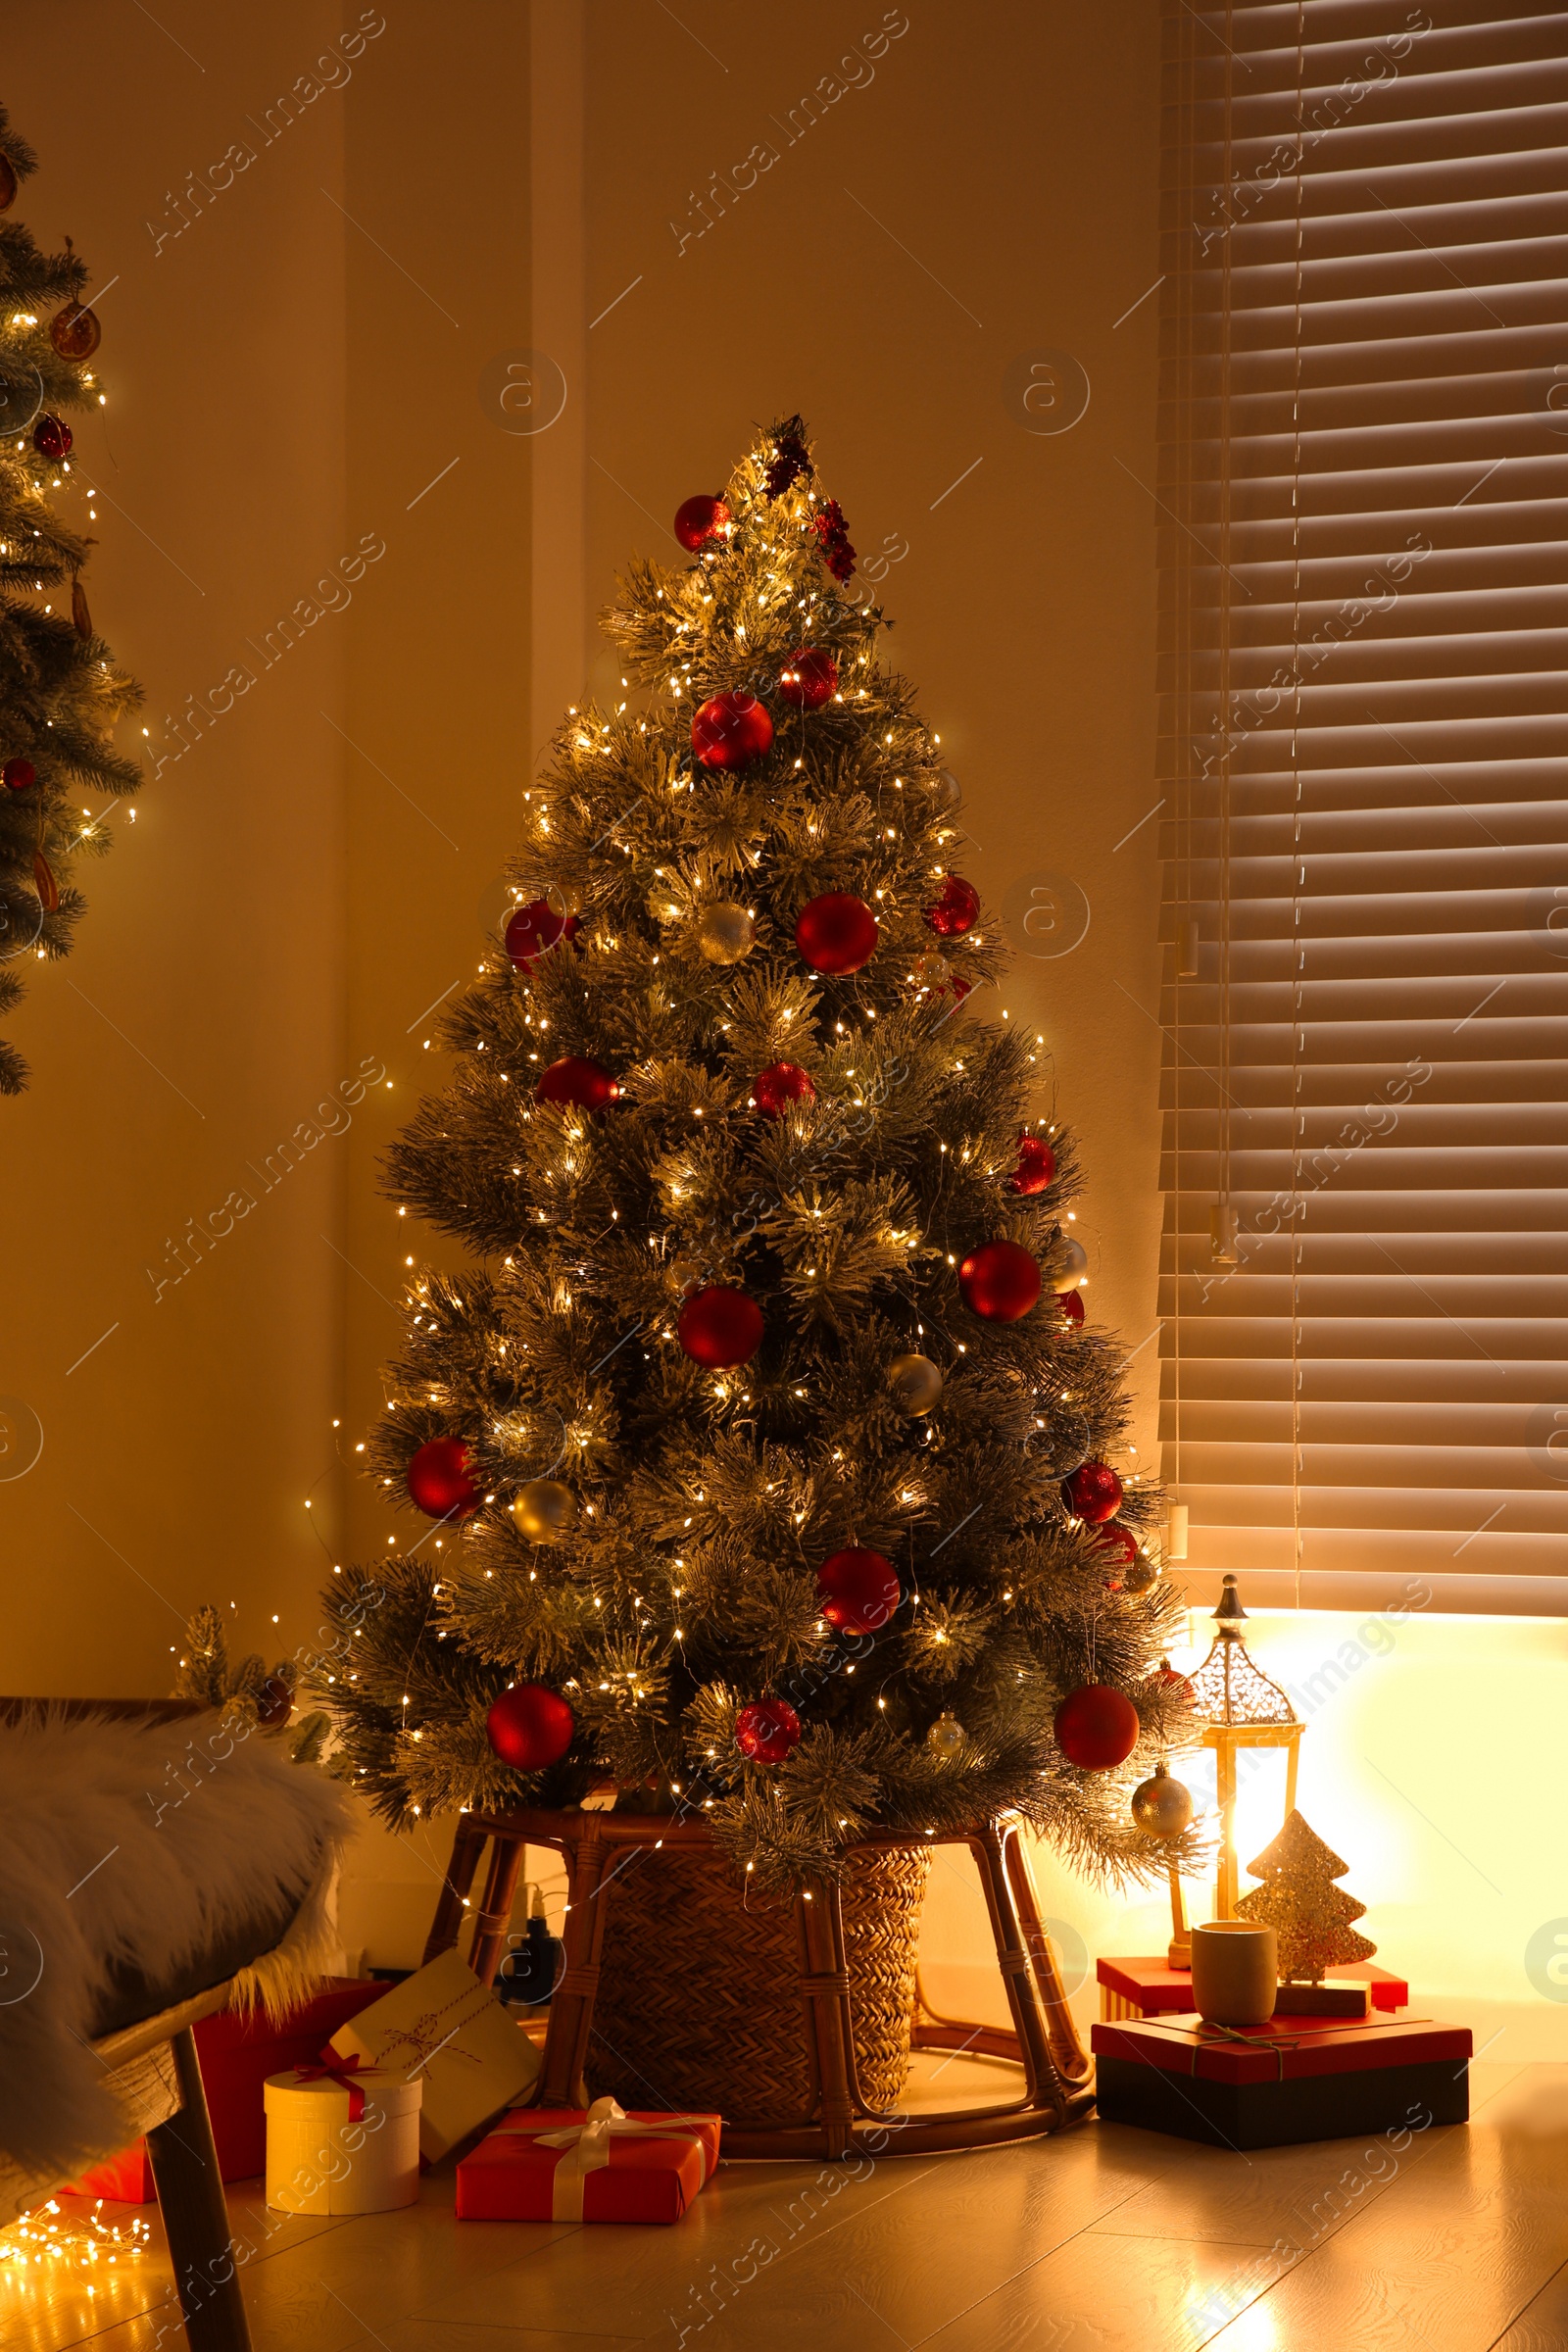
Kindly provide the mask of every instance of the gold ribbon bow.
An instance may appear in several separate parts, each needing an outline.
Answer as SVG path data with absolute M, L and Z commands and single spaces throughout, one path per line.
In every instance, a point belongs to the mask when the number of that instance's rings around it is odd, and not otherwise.
M 538 2146 L 564 2151 L 556 2167 L 552 2186 L 552 2218 L 559 2221 L 582 2221 L 586 2176 L 609 2165 L 611 2136 L 678 2137 L 696 2146 L 699 2156 L 700 2187 L 709 2175 L 707 2142 L 695 2117 L 676 2114 L 650 2124 L 631 2120 L 612 2097 L 600 2097 L 588 2108 L 584 2124 L 546 2132 L 527 2131 Z

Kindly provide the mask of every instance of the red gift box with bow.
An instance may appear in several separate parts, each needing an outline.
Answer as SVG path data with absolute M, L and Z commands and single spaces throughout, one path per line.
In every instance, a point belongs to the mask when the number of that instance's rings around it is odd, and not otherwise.
M 456 2213 L 459 2220 L 581 2221 L 669 2225 L 680 2219 L 716 2167 L 721 2128 L 719 2115 L 622 2110 L 607 2097 L 584 2110 L 515 2110 L 457 2167 Z

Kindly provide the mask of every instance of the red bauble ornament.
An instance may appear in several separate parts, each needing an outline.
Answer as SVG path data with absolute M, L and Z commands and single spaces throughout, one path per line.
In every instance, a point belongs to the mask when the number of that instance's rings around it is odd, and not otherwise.
M 817 1590 L 823 1618 L 837 1630 L 858 1635 L 873 1632 L 885 1625 L 902 1598 L 900 1580 L 894 1566 L 880 1551 L 853 1546 L 833 1553 L 823 1562 L 818 1575 Z
M 729 771 L 742 769 L 766 754 L 773 741 L 773 722 L 764 705 L 745 691 L 719 693 L 702 705 L 693 717 L 691 735 L 694 755 L 708 768 Z
M 576 915 L 559 913 L 542 898 L 516 907 L 507 924 L 505 942 L 509 956 L 514 967 L 520 969 L 537 956 L 563 939 L 571 943 L 580 927 Z
M 1105 1571 L 1105 1586 L 1107 1591 L 1117 1592 L 1127 1588 L 1127 1579 L 1133 1563 L 1140 1557 L 1136 1539 L 1131 1531 L 1112 1521 L 1097 1530 L 1096 1544 Z
M 98 347 L 101 335 L 100 323 L 91 309 L 73 301 L 67 303 L 54 317 L 49 326 L 50 339 L 56 351 L 64 358 L 74 361 L 89 359 Z
M 32 762 L 24 757 L 18 756 L 6 761 L 0 774 L 6 787 L 14 791 L 23 791 L 30 788 L 36 782 L 36 772 Z
M 264 1729 L 279 1729 L 289 1722 L 294 1706 L 294 1693 L 288 1683 L 276 1675 L 266 1678 L 257 1690 L 255 1700 L 258 1725 Z
M 796 925 L 796 944 L 805 961 L 815 970 L 834 975 L 846 975 L 860 970 L 876 951 L 880 930 L 872 910 L 862 900 L 849 893 L 829 893 L 815 898 L 800 910 Z
M 805 647 L 793 653 L 780 674 L 778 688 L 781 698 L 798 708 L 809 710 L 822 707 L 838 689 L 838 671 L 835 660 L 824 648 Z
M 794 1064 L 782 1061 L 760 1070 L 753 1082 L 752 1097 L 758 1110 L 769 1118 L 777 1117 L 793 1105 L 814 1100 L 815 1087 L 808 1072 Z
M 1063 1497 L 1069 1512 L 1087 1524 L 1098 1525 L 1111 1518 L 1123 1501 L 1124 1492 L 1121 1480 L 1112 1468 L 1102 1462 L 1091 1461 L 1081 1464 L 1063 1483 Z
M 1132 1753 L 1140 1734 L 1140 1721 L 1134 1704 L 1120 1691 L 1106 1685 L 1090 1685 L 1075 1690 L 1058 1705 L 1054 1719 L 1056 1741 L 1066 1759 L 1083 1770 L 1108 1770 L 1120 1765 Z
M 48 461 L 57 462 L 69 455 L 73 446 L 73 436 L 70 426 L 62 419 L 48 413 L 39 416 L 34 426 L 32 436 L 35 448 Z
M 1018 1145 L 1018 1160 L 1013 1174 L 1008 1180 L 1008 1189 L 1021 1196 L 1034 1196 L 1048 1189 L 1054 1179 L 1056 1166 L 1054 1152 L 1049 1142 L 1041 1138 L 1025 1133 L 1020 1135 Z
M 1190 1680 L 1171 1667 L 1167 1658 L 1162 1658 L 1152 1680 L 1173 1700 L 1184 1705 L 1190 1705 L 1194 1702 Z
M 745 1756 L 759 1763 L 778 1763 L 785 1759 L 800 1740 L 802 1727 L 796 1710 L 783 1698 L 749 1703 L 738 1712 L 735 1724 L 735 1742 Z
M 958 1284 L 964 1304 L 971 1312 L 985 1319 L 1011 1322 L 1028 1313 L 1038 1301 L 1042 1286 L 1039 1266 L 1029 1251 L 1009 1241 L 998 1240 L 983 1245 L 963 1258 L 958 1270 Z
M 561 1759 L 571 1742 L 575 1727 L 573 1712 L 564 1699 L 542 1684 L 522 1684 L 503 1692 L 487 1713 L 487 1736 L 492 1749 L 503 1762 L 518 1772 L 536 1772 Z
M 1081 1291 L 1074 1290 L 1069 1292 L 1056 1295 L 1056 1305 L 1063 1321 L 1076 1326 L 1081 1326 L 1085 1318 L 1085 1305 Z
M 542 1102 L 573 1105 L 595 1113 L 617 1099 L 620 1091 L 618 1083 L 600 1063 L 588 1057 L 568 1056 L 555 1062 L 544 1071 L 536 1085 L 536 1099 Z
M 408 1466 L 407 1481 L 410 1495 L 418 1508 L 433 1518 L 442 1519 L 454 1514 L 467 1515 L 478 1505 L 482 1492 L 470 1476 L 468 1447 L 461 1438 L 442 1438 L 427 1442 L 416 1451 Z
M 734 1369 L 748 1361 L 761 1342 L 764 1324 L 761 1308 L 747 1293 L 733 1288 L 710 1286 L 695 1293 L 683 1305 L 677 1324 L 678 1343 L 691 1359 L 710 1369 Z
M 960 876 L 950 874 L 945 880 L 938 901 L 924 909 L 925 919 L 935 933 L 943 937 L 958 937 L 968 932 L 978 918 L 980 902 L 974 886 Z
M 720 534 L 730 520 L 730 513 L 722 497 L 700 494 L 685 500 L 677 511 L 673 524 L 674 534 L 683 548 L 694 553 L 710 538 Z

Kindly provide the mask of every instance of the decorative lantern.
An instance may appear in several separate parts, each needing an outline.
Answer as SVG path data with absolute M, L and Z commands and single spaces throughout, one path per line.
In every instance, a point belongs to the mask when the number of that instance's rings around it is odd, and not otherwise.
M 1214 1917 L 1223 1921 L 1236 1917 L 1239 1870 L 1235 1834 L 1237 1749 L 1244 1747 L 1282 1747 L 1288 1752 L 1284 1818 L 1295 1810 L 1300 1736 L 1305 1726 L 1297 1718 L 1286 1694 L 1250 1658 L 1241 1629 L 1247 1618 L 1233 1575 L 1226 1575 L 1215 1618 L 1218 1629 L 1207 1657 L 1189 1679 L 1195 1712 L 1208 1719 L 1201 1743 L 1215 1751 L 1217 1790 L 1221 1819 L 1221 1841 Z

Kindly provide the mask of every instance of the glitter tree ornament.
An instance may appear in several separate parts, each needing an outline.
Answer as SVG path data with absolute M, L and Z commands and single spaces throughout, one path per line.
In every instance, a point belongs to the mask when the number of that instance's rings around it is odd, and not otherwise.
M 1350 1923 L 1364 1916 L 1366 1906 L 1333 1884 L 1349 1869 L 1312 1830 L 1298 1811 L 1293 1809 L 1276 1838 L 1247 1869 L 1265 1883 L 1237 1899 L 1236 1916 L 1276 1929 L 1280 1981 L 1319 1984 L 1327 1970 L 1372 1958 L 1377 1944 L 1355 1932 Z

